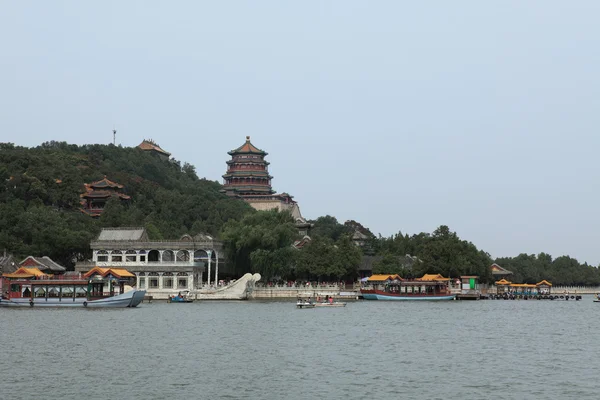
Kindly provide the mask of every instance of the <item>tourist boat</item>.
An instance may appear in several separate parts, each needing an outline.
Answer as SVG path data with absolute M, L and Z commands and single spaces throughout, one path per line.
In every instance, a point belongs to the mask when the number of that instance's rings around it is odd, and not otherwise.
M 170 303 L 192 303 L 194 300 L 192 296 L 192 293 L 188 290 L 184 290 L 186 291 L 181 292 L 176 296 L 169 296 L 168 301 Z
M 146 290 L 125 290 L 125 284 L 131 274 L 125 270 L 95 268 L 86 274 L 82 275 L 62 275 L 54 276 L 44 274 L 36 268 L 22 268 L 18 269 L 15 273 L 5 274 L 1 278 L 4 291 L 0 300 L 0 307 L 63 307 L 114 308 L 135 307 L 143 301 Z
M 414 279 L 403 279 L 398 275 L 374 275 L 368 278 L 364 287 L 361 288 L 361 294 L 365 300 L 385 300 L 408 301 L 433 301 L 454 300 L 456 296 L 449 291 L 449 278 L 445 278 L 438 274 L 426 274 L 422 278 Z
M 315 303 L 315 307 L 345 307 L 347 303 L 343 302 L 339 302 L 333 301 L 335 302 L 319 302 Z
M 315 303 L 301 300 L 302 301 L 297 301 L 296 306 L 296 307 L 301 309 L 304 308 L 315 308 Z
M 343 302 L 335 301 L 333 296 L 328 294 L 326 294 L 324 300 L 320 300 L 322 299 L 321 295 L 317 298 L 317 302 L 315 304 L 316 307 L 345 307 L 347 303 Z

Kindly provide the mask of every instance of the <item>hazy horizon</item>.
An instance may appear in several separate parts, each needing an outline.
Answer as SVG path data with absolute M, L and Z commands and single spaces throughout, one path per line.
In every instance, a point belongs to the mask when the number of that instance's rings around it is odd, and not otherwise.
M 248 134 L 255 146 L 267 151 L 275 191 L 293 194 L 307 220 L 331 214 L 340 221 L 357 220 L 376 234 L 431 232 L 443 224 L 495 258 L 545 252 L 555 257 L 567 255 L 598 266 L 600 260 L 596 239 L 599 170 L 594 161 L 600 141 L 597 134 L 600 54 L 595 51 L 600 34 L 597 20 L 600 2 L 529 1 L 426 3 L 335 1 L 317 3 L 249 2 L 224 3 L 180 1 L 174 4 L 152 1 L 87 3 L 58 1 L 49 3 L 4 3 L 0 15 L 3 61 L 0 65 L 0 141 L 33 148 L 51 139 L 75 144 L 112 143 L 112 128 L 117 128 L 117 144 L 130 147 L 151 138 L 178 160 L 195 165 L 198 176 L 221 182 L 229 151 L 241 145 Z

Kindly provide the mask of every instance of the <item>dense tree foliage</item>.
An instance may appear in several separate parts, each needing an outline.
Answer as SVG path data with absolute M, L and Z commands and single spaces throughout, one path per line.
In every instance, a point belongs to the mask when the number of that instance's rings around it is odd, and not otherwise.
M 382 257 L 375 263 L 374 270 L 378 273 L 387 273 L 386 268 L 390 269 L 389 273 L 397 273 L 403 276 L 419 277 L 426 273 L 440 273 L 445 276 L 456 277 L 463 275 L 478 275 L 484 283 L 491 279 L 490 265 L 493 264 L 489 254 L 479 250 L 471 243 L 460 239 L 456 233 L 451 231 L 447 226 L 441 225 L 432 234 L 422 233 L 410 237 L 401 233 L 389 238 L 379 238 L 375 246 Z
M 62 142 L 47 142 L 36 148 L 19 147 L 9 143 L 0 144 L 0 249 L 5 249 L 18 257 L 29 255 L 47 255 L 66 266 L 72 266 L 74 260 L 89 256 L 89 242 L 104 226 L 145 226 L 152 238 L 176 238 L 185 233 L 195 234 L 201 232 L 217 234 L 228 219 L 238 219 L 253 210 L 245 202 L 229 198 L 219 192 L 221 187 L 218 183 L 197 177 L 194 167 L 186 163 L 182 167 L 177 160 L 162 160 L 154 154 L 137 149 L 110 145 L 72 145 Z M 115 199 L 108 202 L 105 211 L 99 219 L 94 219 L 80 212 L 80 194 L 84 192 L 84 184 L 99 180 L 105 177 L 126 186 L 122 191 L 133 199 L 126 205 Z
M 267 280 L 277 279 L 288 280 L 300 279 L 313 280 L 326 280 L 355 279 L 361 258 L 361 252 L 351 241 L 348 235 L 341 236 L 337 241 L 325 236 L 317 235 L 301 249 L 297 249 L 293 245 L 298 238 L 298 230 L 294 224 L 294 220 L 288 212 L 270 211 L 260 211 L 246 216 L 240 221 L 230 221 L 224 226 L 222 238 L 225 242 L 227 257 L 234 263 L 236 272 L 240 274 L 247 272 L 258 272 Z
M 494 261 L 500 266 L 513 272 L 509 279 L 516 282 L 531 283 L 536 283 L 544 279 L 549 281 L 556 285 L 600 285 L 600 270 L 586 263 L 581 264 L 575 259 L 568 256 L 562 256 L 553 260 L 549 254 L 541 253 L 538 255 L 533 255 L 521 254 L 513 258 L 499 258 Z

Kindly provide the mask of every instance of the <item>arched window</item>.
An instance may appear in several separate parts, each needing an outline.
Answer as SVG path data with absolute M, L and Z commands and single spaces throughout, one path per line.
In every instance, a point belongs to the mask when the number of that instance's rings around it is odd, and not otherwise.
M 116 250 L 112 252 L 111 257 L 111 262 L 122 262 L 123 260 L 122 252 L 120 250 Z
M 151 262 L 158 262 L 160 257 L 160 254 L 158 250 L 151 250 L 148 254 L 148 261 Z
M 108 252 L 105 250 L 99 250 L 97 253 L 97 261 L 100 262 L 108 262 Z
M 175 260 L 174 252 L 170 250 L 167 250 L 163 252 L 162 257 L 162 262 L 171 262 Z
M 185 262 L 189 261 L 190 257 L 189 252 L 186 250 L 181 250 L 177 252 L 177 261 L 181 261 Z
M 136 262 L 137 260 L 137 252 L 133 250 L 127 250 L 126 252 L 126 256 L 125 261 L 128 262 Z

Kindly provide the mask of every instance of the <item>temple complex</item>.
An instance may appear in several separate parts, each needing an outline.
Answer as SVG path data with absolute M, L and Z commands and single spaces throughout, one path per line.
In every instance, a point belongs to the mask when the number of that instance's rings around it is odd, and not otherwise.
M 223 192 L 230 196 L 240 197 L 250 204 L 254 209 L 263 211 L 275 209 L 282 211 L 289 211 L 294 219 L 301 235 L 307 235 L 311 225 L 302 216 L 298 205 L 288 193 L 277 194 L 272 188 L 271 183 L 272 177 L 268 171 L 269 162 L 264 159 L 269 154 L 250 143 L 250 137 L 246 135 L 246 142 L 241 146 L 228 152 L 232 159 L 227 162 L 227 172 L 223 175 L 224 181 Z
M 157 154 L 161 159 L 168 160 L 171 154 L 171 153 L 168 152 L 164 150 L 156 143 L 153 140 L 149 139 L 144 139 L 140 145 L 138 145 L 138 146 L 141 150 L 148 151 L 152 153 Z
M 85 184 L 86 192 L 80 195 L 81 201 L 81 211 L 93 217 L 99 217 L 103 211 L 107 201 L 111 198 L 118 198 L 122 201 L 125 202 L 130 200 L 130 196 L 120 193 L 124 186 L 115 182 L 109 181 L 105 175 L 103 179 L 89 184 Z

